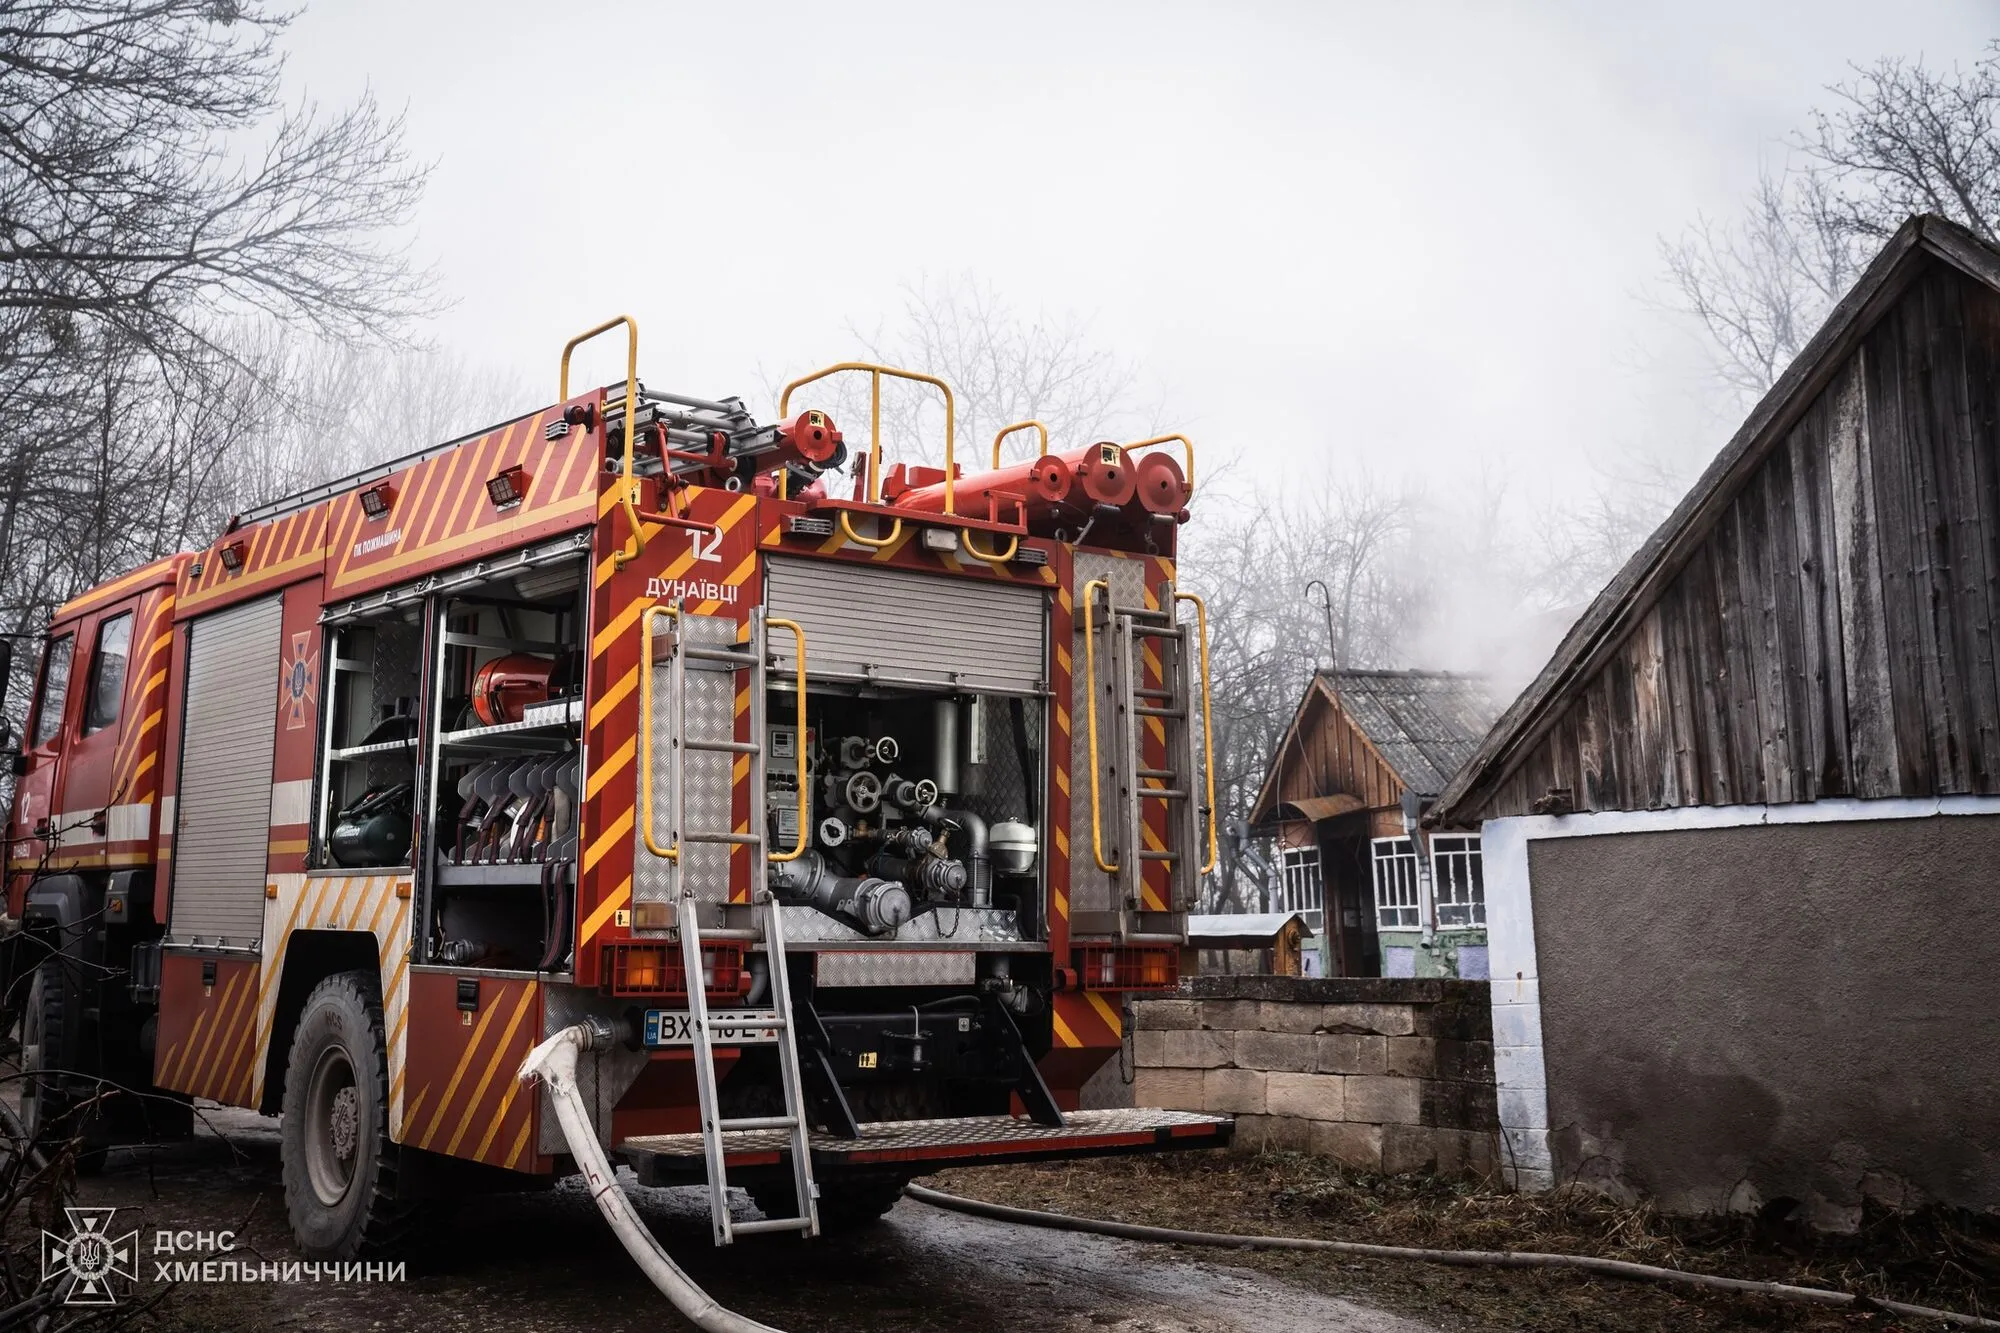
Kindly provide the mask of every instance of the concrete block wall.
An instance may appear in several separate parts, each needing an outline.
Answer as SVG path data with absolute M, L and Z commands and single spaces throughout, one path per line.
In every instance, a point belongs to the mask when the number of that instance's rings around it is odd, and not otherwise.
M 1305 979 L 1263 976 L 1193 977 L 1175 996 L 1134 1002 L 1133 1097 L 1135 1105 L 1234 1114 L 1239 1149 L 1301 1149 L 1371 1172 L 1496 1176 L 1498 1129 L 1488 985 L 1446 979 L 1366 978 Z

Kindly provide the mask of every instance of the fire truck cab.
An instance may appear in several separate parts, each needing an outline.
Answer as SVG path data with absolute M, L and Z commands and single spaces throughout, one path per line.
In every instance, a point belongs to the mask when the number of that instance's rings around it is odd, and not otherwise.
M 621 317 L 565 348 L 560 401 L 538 412 L 243 513 L 205 550 L 171 557 L 92 589 L 54 616 L 19 742 L 7 872 L 6 994 L 21 998 L 27 1120 L 81 1142 L 86 1169 L 110 1147 L 186 1135 L 194 1098 L 282 1115 L 286 1205 L 305 1254 L 344 1259 L 393 1247 L 429 1196 L 542 1186 L 575 1167 L 576 1150 L 544 1087 L 515 1074 L 544 1038 L 577 1027 L 584 1131 L 646 1182 L 707 1184 L 717 1244 L 756 1230 L 816 1230 L 878 1216 L 912 1176 L 943 1166 L 1225 1144 L 1227 1118 L 1154 1110 L 1079 1110 L 1078 1090 L 1122 1048 L 1129 995 L 1173 989 L 1186 916 L 1215 854 L 1203 605 L 1175 583 L 1174 553 L 1193 487 L 1193 446 L 1181 437 L 1055 450 L 1039 422 L 1007 427 L 979 472 L 959 467 L 948 385 L 891 367 L 846 362 L 787 386 L 776 424 L 758 424 L 739 402 L 654 390 L 637 378 L 637 327 Z M 867 377 L 875 421 L 885 380 L 913 380 L 944 397 L 943 466 L 886 463 L 878 435 L 855 451 L 851 494 L 832 494 L 850 445 L 828 414 L 791 401 L 834 373 Z M 623 328 L 629 368 L 623 383 L 571 393 L 569 356 L 584 339 Z M 766 1219 L 733 1221 L 722 1191 L 746 1186 Z M 1032 459 L 1003 464 L 1009 439 L 1040 445 Z

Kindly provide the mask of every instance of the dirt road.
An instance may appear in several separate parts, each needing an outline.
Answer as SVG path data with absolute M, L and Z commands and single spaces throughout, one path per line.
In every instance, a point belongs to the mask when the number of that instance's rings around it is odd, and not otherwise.
M 793 1333 L 842 1330 L 1011 1331 L 1098 1333 L 1439 1333 L 1438 1327 L 1303 1289 L 1272 1276 L 1209 1261 L 1189 1262 L 1162 1248 L 983 1222 L 903 1201 L 880 1227 L 807 1243 L 785 1236 L 749 1238 L 722 1252 L 710 1247 L 701 1198 L 692 1190 L 634 1190 L 635 1203 L 676 1259 L 722 1303 Z M 589 1200 L 577 1189 L 560 1188 L 552 1193 L 475 1200 L 435 1226 L 401 1283 L 188 1283 L 168 1296 L 159 1310 L 169 1328 L 384 1330 L 591 1330 L 656 1333 L 679 1322 L 621 1250 Z M 117 1206 L 116 1229 L 140 1231 L 141 1299 L 158 1291 L 151 1243 L 156 1230 L 235 1229 L 238 1260 L 296 1260 L 284 1218 L 275 1122 L 244 1112 L 211 1111 L 226 1140 L 204 1132 L 192 1142 L 149 1154 L 115 1153 L 106 1175 L 83 1183 L 81 1203 Z

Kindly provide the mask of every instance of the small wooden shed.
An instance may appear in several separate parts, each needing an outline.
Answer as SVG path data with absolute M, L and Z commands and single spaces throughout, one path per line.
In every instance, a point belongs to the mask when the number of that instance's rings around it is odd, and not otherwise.
M 1304 917 L 1295 912 L 1191 915 L 1188 920 L 1188 941 L 1182 956 L 1181 975 L 1213 974 L 1303 976 L 1302 948 L 1307 929 Z

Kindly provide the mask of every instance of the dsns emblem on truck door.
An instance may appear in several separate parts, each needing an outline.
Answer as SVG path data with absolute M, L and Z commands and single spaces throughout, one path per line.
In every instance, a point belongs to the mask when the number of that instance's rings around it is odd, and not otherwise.
M 300 729 L 308 726 L 307 711 L 316 701 L 315 686 L 315 654 L 311 648 L 312 630 L 292 634 L 290 644 L 290 656 L 282 668 L 281 691 L 285 704 L 287 730 Z

